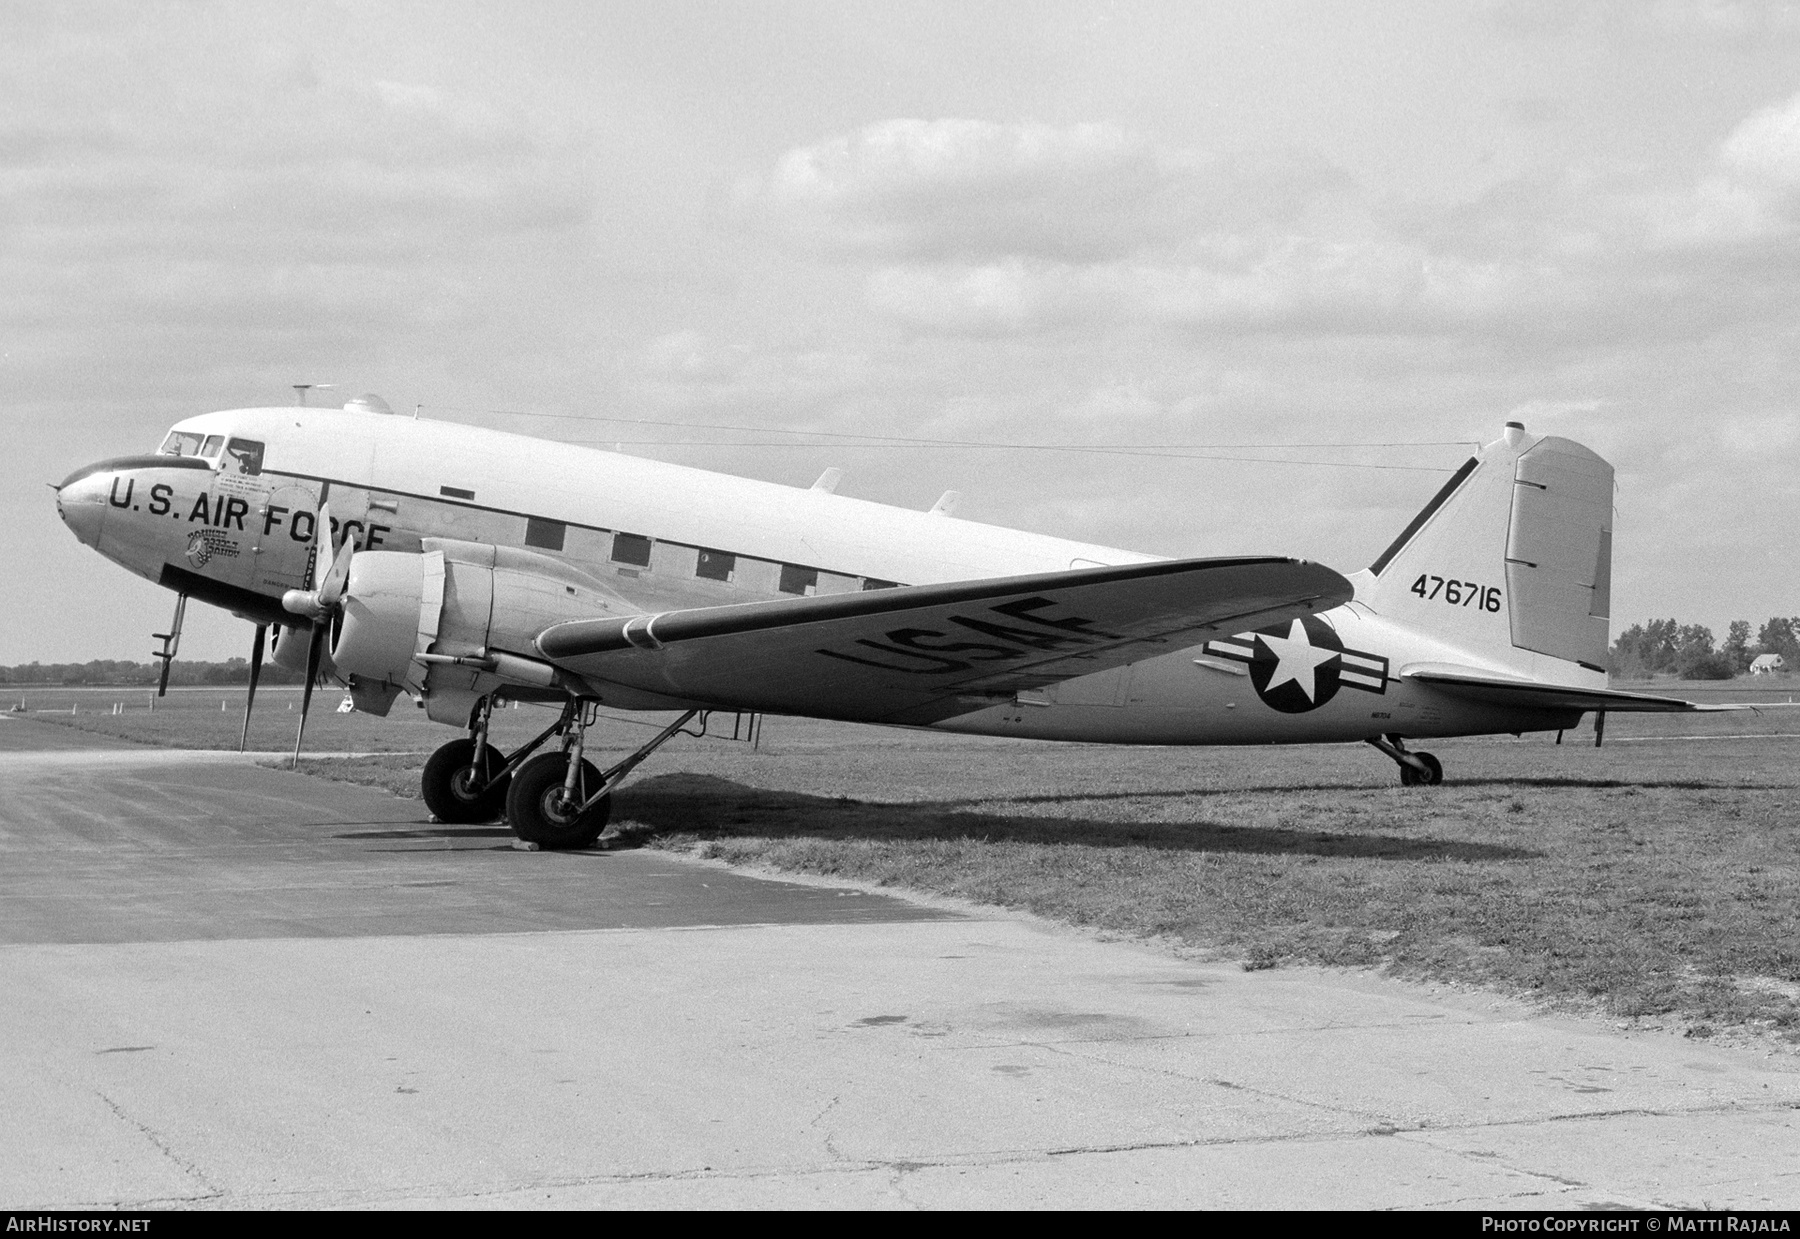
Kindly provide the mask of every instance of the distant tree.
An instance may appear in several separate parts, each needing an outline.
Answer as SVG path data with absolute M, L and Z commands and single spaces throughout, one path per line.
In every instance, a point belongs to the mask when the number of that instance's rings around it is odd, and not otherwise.
M 1645 678 L 1654 674 L 1673 670 L 1677 660 L 1681 630 L 1673 618 L 1633 625 L 1620 634 L 1613 647 L 1612 672 L 1622 678 Z M 1710 650 L 1710 632 L 1706 638 Z
M 161 664 L 156 662 L 138 663 L 120 660 L 94 660 L 83 664 L 44 664 L 35 662 L 12 667 L 0 667 L 0 683 L 16 685 L 121 686 L 153 688 L 161 678 Z M 221 663 L 177 659 L 170 667 L 169 683 L 172 687 L 244 685 L 248 680 L 248 661 L 238 656 Z M 292 672 L 265 660 L 261 675 L 261 684 L 297 684 L 303 680 L 303 673 Z
M 1640 679 L 1649 677 L 1650 671 L 1641 654 L 1644 629 L 1643 624 L 1634 624 L 1620 633 L 1614 641 L 1609 658 L 1609 672 L 1614 677 L 1628 679 Z
M 1701 625 L 1684 625 L 1675 631 L 1675 654 L 1674 669 L 1679 677 L 1685 679 L 1729 679 L 1737 672 L 1730 657 L 1715 651 L 1712 631 Z
M 1735 620 L 1730 623 L 1727 638 L 1722 647 L 1720 652 L 1731 660 L 1737 673 L 1746 672 L 1754 656 L 1750 648 L 1751 624 L 1744 620 Z

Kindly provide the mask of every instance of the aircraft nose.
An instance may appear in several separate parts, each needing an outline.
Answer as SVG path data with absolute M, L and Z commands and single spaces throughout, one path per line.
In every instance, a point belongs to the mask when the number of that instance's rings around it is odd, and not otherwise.
M 56 502 L 59 516 L 81 542 L 92 547 L 98 547 L 107 507 L 108 493 L 114 477 L 109 473 L 84 470 L 74 474 L 57 488 Z

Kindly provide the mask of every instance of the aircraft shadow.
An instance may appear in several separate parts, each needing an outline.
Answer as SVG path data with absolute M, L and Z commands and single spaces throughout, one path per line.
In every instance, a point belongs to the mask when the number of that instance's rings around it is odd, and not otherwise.
M 1273 783 L 1264 785 L 1005 796 L 985 799 L 964 797 L 944 804 L 977 805 L 1000 799 L 1019 804 L 1049 804 L 1088 801 L 1111 801 L 1219 797 L 1275 793 L 1322 792 L 1364 792 L 1388 790 L 1390 785 L 1359 782 L 1332 783 Z M 1657 780 L 1601 779 L 1556 776 L 1525 778 L 1508 776 L 1489 778 L 1455 778 L 1448 780 L 1442 791 L 1458 788 L 1503 787 L 1618 789 L 1623 788 L 1694 790 L 1766 790 L 1779 785 L 1699 780 Z M 1419 789 L 1416 795 L 1427 796 L 1442 794 L 1432 789 Z M 1391 790 L 1402 790 L 1396 780 Z
M 470 826 L 462 827 L 421 825 L 417 827 L 349 832 L 337 834 L 333 838 L 357 840 L 398 839 L 436 839 L 513 838 L 513 832 L 505 826 Z
M 1178 822 L 1122 822 L 1063 817 L 1022 817 L 969 811 L 958 806 L 968 802 L 872 803 L 755 788 L 713 776 L 671 773 L 629 785 L 614 796 L 614 821 L 637 823 L 655 832 L 688 832 L 746 837 L 893 840 L 962 840 L 1100 847 L 1148 847 L 1173 851 L 1284 854 L 1400 860 L 1502 861 L 1542 857 L 1534 850 L 1462 840 L 1337 833 L 1227 824 L 1202 818 Z

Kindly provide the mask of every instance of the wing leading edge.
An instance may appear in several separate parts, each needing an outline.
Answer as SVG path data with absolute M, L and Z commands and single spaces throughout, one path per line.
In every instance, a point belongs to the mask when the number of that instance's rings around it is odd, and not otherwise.
M 634 617 L 573 621 L 551 626 L 535 642 L 542 656 L 604 689 L 608 684 L 721 707 L 873 722 L 924 724 L 983 708 L 1015 693 L 1134 662 L 1227 626 L 1234 630 L 1274 623 L 1340 605 L 1354 592 L 1346 578 L 1324 566 L 1282 557 L 1170 561 L 686 610 Z

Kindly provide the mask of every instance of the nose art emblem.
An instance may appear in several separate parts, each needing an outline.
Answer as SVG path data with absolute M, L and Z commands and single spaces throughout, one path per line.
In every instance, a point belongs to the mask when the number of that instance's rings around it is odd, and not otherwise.
M 213 558 L 235 558 L 239 553 L 239 543 L 217 529 L 206 528 L 192 531 L 188 537 L 185 556 L 197 568 L 203 567 Z

